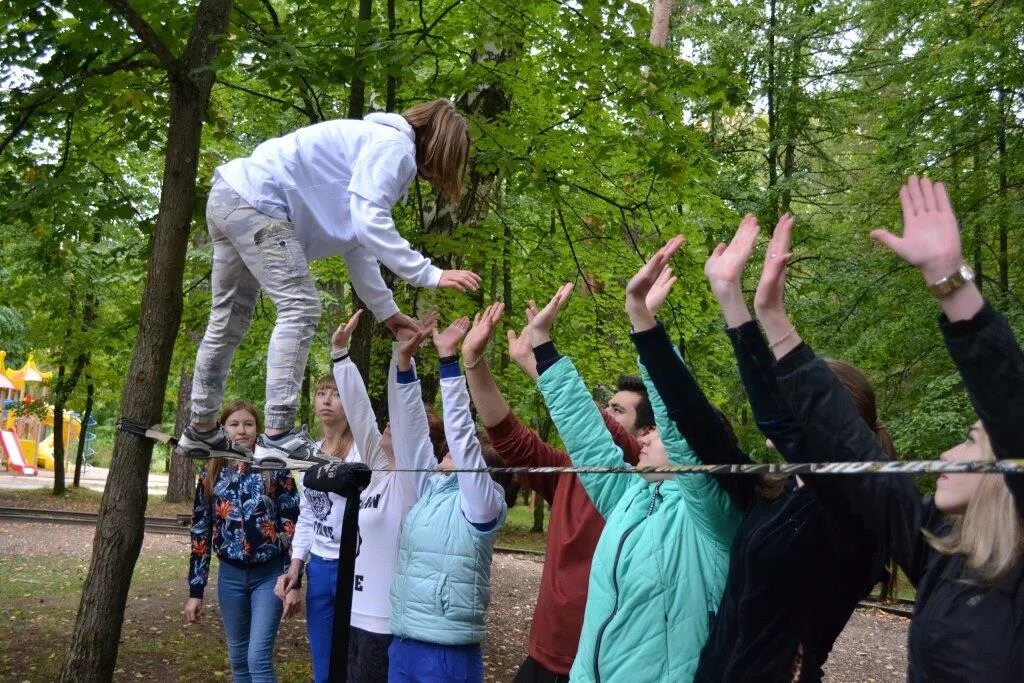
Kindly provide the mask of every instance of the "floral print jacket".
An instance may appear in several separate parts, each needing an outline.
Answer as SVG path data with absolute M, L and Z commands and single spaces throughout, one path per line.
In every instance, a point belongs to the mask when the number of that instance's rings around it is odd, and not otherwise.
M 222 560 L 243 568 L 280 558 L 283 566 L 287 563 L 290 545 L 299 511 L 299 499 L 294 479 L 288 471 L 278 471 L 266 474 L 250 470 L 247 463 L 229 462 L 220 469 L 210 499 L 206 498 L 204 483 L 206 468 L 200 473 L 195 495 L 191 531 L 191 552 L 188 579 L 190 597 L 202 598 L 208 579 L 211 555 L 215 553 Z

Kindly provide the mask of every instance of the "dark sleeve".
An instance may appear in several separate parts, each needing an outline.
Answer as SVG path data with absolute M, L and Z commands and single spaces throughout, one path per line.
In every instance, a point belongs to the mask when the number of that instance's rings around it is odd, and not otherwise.
M 799 423 L 782 401 L 774 371 L 774 359 L 757 322 L 752 320 L 738 327 L 725 330 L 732 344 L 742 382 L 758 428 L 773 444 L 780 454 L 789 462 L 812 462 L 813 455 L 806 452 Z
M 294 535 L 299 512 L 299 497 L 295 481 L 290 471 L 275 472 L 273 489 L 270 493 L 277 509 L 279 533 L 284 536 L 284 547 L 290 552 L 291 541 Z
M 987 304 L 970 320 L 951 322 L 943 315 L 940 319 L 940 325 L 948 350 L 960 373 L 976 413 L 984 426 L 996 457 L 1000 459 L 1024 458 L 1024 359 L 1024 355 L 1005 319 Z M 1024 475 L 1005 474 L 1005 478 L 1014 498 L 1019 516 L 1024 517 Z
M 200 474 L 196 487 L 190 533 L 191 537 L 191 550 L 189 563 L 188 584 L 190 597 L 202 599 L 208 578 L 211 555 L 212 527 L 213 523 L 212 502 L 207 500 L 203 483 L 206 473 L 205 467 Z
M 922 503 L 913 479 L 908 475 L 886 474 L 882 475 L 816 475 L 814 484 L 819 500 L 846 529 L 854 525 L 875 540 L 876 547 L 888 550 L 915 586 L 923 574 L 930 550 L 921 532 L 922 525 L 930 522 L 931 506 Z M 806 446 L 801 452 L 824 461 L 841 462 L 887 460 L 887 456 L 872 431 L 861 418 L 851 398 L 830 368 L 806 344 L 802 344 L 774 365 L 780 393 L 787 407 L 801 427 Z
M 667 409 L 669 416 L 698 458 L 706 464 L 725 464 L 750 463 L 751 459 L 740 448 L 674 348 L 663 325 L 659 322 L 655 328 L 631 335 L 640 357 Z M 742 511 L 748 509 L 753 498 L 757 477 L 745 475 L 715 475 L 718 482 Z

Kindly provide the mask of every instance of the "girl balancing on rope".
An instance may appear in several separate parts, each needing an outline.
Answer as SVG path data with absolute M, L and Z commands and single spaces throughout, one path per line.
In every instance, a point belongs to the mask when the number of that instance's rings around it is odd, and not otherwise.
M 844 477 L 829 488 L 835 504 L 885 544 L 918 592 L 909 634 L 908 679 L 912 681 L 1019 681 L 1024 671 L 1024 476 L 1008 474 L 945 474 L 939 477 L 934 498 L 921 499 L 911 478 L 904 475 Z M 904 229 L 901 237 L 879 230 L 871 235 L 919 270 L 944 311 L 938 324 L 980 420 L 969 429 L 965 441 L 942 454 L 943 461 L 975 461 L 1020 457 L 1024 442 L 1024 355 L 1005 320 L 984 301 L 963 258 L 957 221 L 943 185 L 912 176 L 900 192 Z M 754 305 L 777 361 L 774 370 L 783 399 L 799 422 L 808 447 L 802 452 L 843 460 L 878 460 L 886 457 L 871 428 L 865 424 L 837 377 L 800 337 L 786 315 L 783 302 L 785 272 L 790 248 L 791 224 L 779 224 L 770 241 Z
M 335 120 L 316 124 L 259 145 L 249 157 L 237 159 L 217 168 L 207 207 L 207 221 L 214 247 L 210 318 L 196 357 L 192 394 L 192 418 L 178 442 L 181 453 L 229 449 L 232 444 L 216 420 L 233 354 L 248 328 L 260 289 L 266 290 L 278 313 L 268 348 L 265 409 L 266 431 L 255 442 L 256 461 L 275 456 L 309 460 L 316 458 L 316 446 L 304 432 L 293 430 L 303 372 L 322 307 L 307 262 L 339 254 L 344 258 L 354 289 L 374 315 L 399 337 L 408 339 L 418 328 L 414 321 L 400 312 L 380 273 L 379 262 L 415 286 L 477 290 L 481 278 L 467 270 L 441 270 L 412 248 L 396 229 L 390 213 L 418 174 L 453 202 L 458 202 L 471 142 L 467 123 L 447 99 L 416 105 L 402 114 L 373 113 L 360 120 Z

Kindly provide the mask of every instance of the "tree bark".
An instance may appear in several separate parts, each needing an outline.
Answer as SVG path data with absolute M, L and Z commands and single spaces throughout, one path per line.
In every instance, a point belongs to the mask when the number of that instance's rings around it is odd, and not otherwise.
M 997 137 L 998 169 L 998 193 L 999 197 L 998 224 L 998 238 L 999 242 L 998 263 L 999 291 L 1004 296 L 1009 294 L 1008 223 L 1007 219 L 1008 209 L 1008 182 L 1006 157 L 1007 153 L 1007 141 L 1006 137 L 1007 119 L 1006 88 L 999 86 L 998 93 L 999 126 Z
M 165 497 L 165 501 L 171 503 L 182 503 L 190 501 L 194 492 L 195 476 L 195 461 L 175 453 L 173 448 L 168 447 L 169 454 L 168 459 L 169 465 L 168 488 Z M 191 411 L 191 389 L 193 374 L 188 366 L 182 366 L 179 376 L 178 391 L 174 428 L 173 434 L 181 434 L 190 421 Z
M 82 419 L 82 425 L 81 436 L 79 440 L 77 451 L 73 485 L 76 489 L 80 487 L 81 472 L 84 465 L 85 451 L 87 444 L 86 440 L 89 427 L 89 422 L 91 418 L 95 392 L 95 388 L 91 375 L 87 375 L 86 401 Z
M 175 58 L 152 29 L 125 0 L 107 0 L 167 70 L 170 93 L 170 115 L 160 205 L 156 221 L 140 313 L 139 330 L 125 383 L 120 412 L 124 417 L 147 424 L 159 423 L 175 339 L 180 324 L 183 298 L 182 281 L 191 220 L 196 198 L 196 177 L 203 122 L 214 78 L 214 63 L 220 47 L 216 39 L 227 34 L 232 2 L 228 0 L 200 0 L 183 56 Z M 113 679 L 128 592 L 143 538 L 145 509 L 148 501 L 147 481 L 153 441 L 118 431 L 106 487 L 101 502 L 90 563 L 76 620 L 59 677 L 61 682 L 108 681 Z
M 652 28 L 650 34 L 650 41 L 653 46 L 664 48 L 667 44 L 671 17 L 674 4 L 674 0 L 654 0 L 652 12 Z
M 777 24 L 776 0 L 770 0 L 769 7 L 769 18 L 767 36 L 767 63 L 768 75 L 766 89 L 768 128 L 768 148 L 766 158 L 768 167 L 769 225 L 774 225 L 779 214 L 778 201 L 774 193 L 778 184 L 778 118 L 776 104 L 776 63 L 775 36 Z

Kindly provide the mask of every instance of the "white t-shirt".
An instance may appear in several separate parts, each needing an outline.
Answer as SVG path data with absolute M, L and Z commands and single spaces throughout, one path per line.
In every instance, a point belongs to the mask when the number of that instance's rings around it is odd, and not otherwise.
M 374 113 L 360 120 L 334 120 L 315 124 L 258 145 L 249 157 L 235 159 L 217 168 L 216 174 L 258 211 L 295 224 L 295 236 L 309 261 L 341 254 L 347 263 L 354 288 L 379 320 L 398 311 L 379 273 L 377 261 L 417 287 L 436 287 L 442 272 L 417 251 L 399 234 L 391 217 L 391 208 L 406 195 L 417 171 L 413 130 L 400 114 Z M 387 292 L 385 302 L 381 288 Z
M 381 437 L 362 378 L 353 362 L 349 358 L 334 364 L 333 372 L 355 441 L 370 468 L 376 470 L 367 489 L 362 493 L 359 520 L 360 537 L 354 578 L 351 625 L 366 631 L 383 634 L 390 634 L 390 588 L 397 561 L 400 535 L 405 515 L 419 499 L 430 471 L 413 473 L 385 471 L 390 463 L 381 446 Z M 388 386 L 389 413 L 396 467 L 431 470 L 436 466 L 419 381 L 402 384 L 396 382 L 396 358 L 393 354 L 389 369 Z

